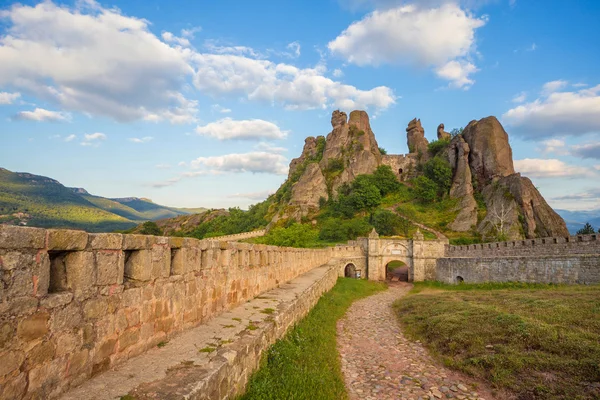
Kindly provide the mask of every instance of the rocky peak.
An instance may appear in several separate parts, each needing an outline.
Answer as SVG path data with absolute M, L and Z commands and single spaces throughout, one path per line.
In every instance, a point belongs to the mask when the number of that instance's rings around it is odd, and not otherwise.
M 314 137 L 310 136 L 305 139 L 305 142 L 301 156 L 292 160 L 290 163 L 288 179 L 293 176 L 299 166 L 303 164 L 307 159 L 316 159 L 319 148 L 318 143 L 326 139 L 322 136 Z M 322 147 L 320 150 L 322 151 Z
M 420 153 L 426 155 L 428 150 L 428 146 L 429 142 L 425 137 L 425 133 L 420 120 L 416 118 L 409 122 L 407 129 L 406 127 L 407 137 L 407 142 L 410 153 Z
M 339 126 L 345 125 L 347 121 L 347 115 L 344 111 L 337 110 L 332 113 L 331 122 L 332 126 L 334 129 Z
M 438 140 L 450 140 L 451 138 L 451 134 L 445 131 L 444 128 L 445 128 L 443 123 L 439 125 L 437 129 L 437 134 Z
M 513 165 L 512 150 L 509 143 L 508 135 L 496 117 L 490 116 L 477 121 L 471 121 L 463 131 L 463 136 L 470 148 L 469 163 L 473 174 L 480 188 L 493 180 L 516 173 Z

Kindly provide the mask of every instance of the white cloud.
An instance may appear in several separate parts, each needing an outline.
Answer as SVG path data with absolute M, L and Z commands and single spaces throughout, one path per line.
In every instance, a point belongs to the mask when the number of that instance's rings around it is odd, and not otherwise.
M 525 50 L 531 52 L 536 50 L 537 48 L 537 47 L 536 43 L 533 43 Z
M 475 83 L 473 80 L 468 77 L 479 70 L 474 65 L 465 61 L 458 61 L 454 60 L 435 70 L 436 74 L 440 77 L 449 81 L 449 87 L 454 88 L 461 88 L 466 90 Z
M 72 134 L 70 135 L 66 137 L 65 137 L 64 141 L 66 142 L 70 142 L 74 140 L 75 138 L 76 140 L 76 135 L 74 134 Z
M 274 139 L 282 139 L 286 137 L 288 132 L 282 130 L 275 124 L 271 122 L 259 119 L 245 120 L 234 120 L 230 118 L 225 118 L 202 126 L 198 126 L 195 130 L 197 134 L 214 138 L 221 140 L 234 140 L 232 139 L 247 140 Z
M 385 109 L 395 103 L 395 96 L 390 88 L 382 86 L 368 90 L 360 90 L 353 86 L 342 84 L 323 76 L 324 70 L 323 66 L 301 69 L 285 63 L 276 64 L 270 61 L 229 54 L 195 54 L 195 62 L 198 68 L 194 83 L 197 88 L 207 93 L 215 95 L 232 94 L 245 94 L 249 100 L 283 104 L 286 109 L 309 109 L 334 107 L 348 109 L 368 108 Z
M 241 198 L 259 201 L 265 199 L 276 191 L 272 190 L 266 190 L 264 191 L 254 192 L 242 193 L 238 193 L 232 194 L 226 197 L 233 198 Z
M 211 110 L 214 112 L 223 113 L 231 113 L 232 111 L 231 109 L 227 108 L 224 107 L 218 104 L 215 104 L 211 106 Z
M 107 139 L 107 135 L 100 133 L 96 133 L 88 134 L 84 134 L 84 138 L 82 142 L 80 144 L 83 146 L 92 146 L 97 147 L 99 146 L 101 141 L 103 141 Z
M 153 137 L 149 136 L 145 136 L 147 137 L 137 138 L 129 138 L 128 140 L 134 143 L 139 143 L 137 144 L 146 143 L 150 141 L 153 140 Z
M 515 132 L 526 138 L 531 139 L 553 136 L 575 136 L 590 133 L 600 132 L 600 85 L 587 89 L 583 89 L 573 92 L 555 92 L 509 110 L 503 114 L 502 121 L 513 128 Z M 553 82 L 549 85 L 545 84 L 546 88 L 557 90 L 561 85 Z
M 170 46 L 151 33 L 146 20 L 122 15 L 117 9 L 107 9 L 92 0 L 79 2 L 72 8 L 57 5 L 49 1 L 41 2 L 34 7 L 18 4 L 0 12 L 0 17 L 6 19 L 8 26 L 4 35 L 0 37 L 0 87 L 9 84 L 44 100 L 60 105 L 63 109 L 110 117 L 119 121 L 128 121 L 150 117 L 154 119 L 168 119 L 174 122 L 192 121 L 197 111 L 195 103 L 187 100 L 179 93 L 185 82 L 185 78 L 193 75 L 193 69 L 187 62 L 189 50 Z
M 587 143 L 579 145 L 575 145 L 571 146 L 571 154 L 578 157 L 586 159 L 587 158 L 600 160 L 600 142 L 594 142 L 592 143 Z
M 568 147 L 564 139 L 549 139 L 541 142 L 542 147 L 538 149 L 543 153 L 548 154 L 566 155 L 569 154 Z
M 445 3 L 434 8 L 418 7 L 414 5 L 406 5 L 393 8 L 376 10 L 366 16 L 361 20 L 353 23 L 328 45 L 329 50 L 334 54 L 342 57 L 349 62 L 360 66 L 371 65 L 376 66 L 381 64 L 410 65 L 421 67 L 434 66 L 440 77 L 451 80 L 451 86 L 460 88 L 473 84 L 468 75 L 477 71 L 476 67 L 465 59 L 475 51 L 475 31 L 486 23 L 487 17 L 476 17 L 453 3 Z
M 521 103 L 525 102 L 527 95 L 527 94 L 524 90 L 513 97 L 512 102 L 515 103 Z
M 294 42 L 290 43 L 285 47 L 288 49 L 292 51 L 292 55 L 295 57 L 299 57 L 301 54 L 301 45 L 299 44 L 300 43 L 296 41 Z
M 584 83 L 575 83 L 571 85 L 576 88 L 581 88 L 589 86 L 588 84 Z
M 564 80 L 556 80 L 549 82 L 545 83 L 542 87 L 542 93 L 546 95 L 548 95 L 558 91 L 564 88 L 568 85 L 568 82 Z
M 263 142 L 261 142 L 254 146 L 254 149 L 261 151 L 265 151 L 271 153 L 284 153 L 288 151 L 288 149 L 287 148 L 275 146 L 269 143 Z
M 188 29 L 182 29 L 181 32 L 181 36 L 185 38 L 192 39 L 196 36 L 194 35 L 202 30 L 203 29 L 199 26 Z
M 259 173 L 265 173 L 281 175 L 286 175 L 288 171 L 287 159 L 283 155 L 257 151 L 248 153 L 236 154 L 229 154 L 220 156 L 200 157 L 192 161 L 191 165 L 193 169 L 207 169 L 214 173 L 242 173 L 246 172 Z
M 21 94 L 17 92 L 16 93 L 0 92 L 0 105 L 7 105 L 11 104 L 17 99 L 21 96 Z
M 338 78 L 343 77 L 344 74 L 342 70 L 338 68 L 339 69 L 334 69 L 333 74 L 334 77 Z
M 526 176 L 536 178 L 548 178 L 571 177 L 588 177 L 591 175 L 591 171 L 587 168 L 578 166 L 570 165 L 558 159 L 531 159 L 527 158 L 522 160 L 515 160 L 514 165 L 516 170 Z
M 23 111 L 16 114 L 15 119 L 20 120 L 27 120 L 41 122 L 65 122 L 70 121 L 71 117 L 68 113 L 60 112 L 56 111 L 52 111 L 40 108 L 37 108 L 33 111 Z
M 168 32 L 163 32 L 161 35 L 162 39 L 166 42 L 170 43 L 174 43 L 180 46 L 185 47 L 189 47 L 190 43 L 188 39 L 183 37 L 178 37 L 173 34 L 174 33 Z

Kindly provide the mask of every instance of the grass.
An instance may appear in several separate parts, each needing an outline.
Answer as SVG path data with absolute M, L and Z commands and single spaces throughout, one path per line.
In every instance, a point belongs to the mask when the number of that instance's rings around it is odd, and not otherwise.
M 266 352 L 261 361 L 261 368 L 252 376 L 246 394 L 240 398 L 244 400 L 258 399 L 262 400 L 297 399 L 312 399 L 335 400 L 347 398 L 336 347 L 336 323 L 344 314 L 353 301 L 373 294 L 385 288 L 384 284 L 370 281 L 340 278 L 334 288 L 323 296 L 307 316 L 301 321 L 282 339 L 278 341 Z
M 591 384 L 600 382 L 600 287 L 507 283 L 495 283 L 475 285 L 466 284 L 453 286 L 436 283 L 417 283 L 410 295 L 394 304 L 404 330 L 410 337 L 420 340 L 448 366 L 490 382 L 493 387 L 513 392 L 518 399 L 579 399 L 600 398 L 600 388 L 593 388 Z

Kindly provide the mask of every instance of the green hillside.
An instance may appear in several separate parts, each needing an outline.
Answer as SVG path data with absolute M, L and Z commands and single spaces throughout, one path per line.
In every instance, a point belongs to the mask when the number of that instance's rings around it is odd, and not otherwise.
M 185 209 L 180 209 L 163 206 L 154 203 L 147 199 L 134 198 L 116 199 L 110 199 L 99 196 L 92 195 L 80 188 L 67 188 L 57 181 L 50 178 L 26 173 L 12 172 L 0 167 L 0 223 L 49 228 L 64 228 L 81 229 L 92 232 L 109 232 L 117 230 L 126 230 L 144 221 L 169 218 L 193 213 Z M 192 210 L 201 212 L 205 209 L 200 208 Z

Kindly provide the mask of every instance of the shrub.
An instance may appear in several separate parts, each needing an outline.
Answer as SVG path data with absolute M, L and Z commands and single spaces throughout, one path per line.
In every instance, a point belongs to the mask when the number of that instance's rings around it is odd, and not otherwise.
M 435 157 L 427 162 L 424 166 L 424 172 L 425 176 L 435 183 L 437 187 L 437 192 L 438 196 L 443 197 L 449 190 L 451 186 L 452 182 L 452 170 L 449 164 L 444 160 L 438 157 Z
M 160 228 L 155 222 L 151 221 L 147 221 L 142 224 L 142 227 L 140 231 L 140 234 L 147 235 L 152 235 L 159 236 L 163 235 L 163 231 Z
M 447 147 L 451 140 L 447 139 L 442 139 L 440 140 L 433 141 L 428 144 L 428 150 L 430 154 L 434 157 L 441 151 L 446 147 Z
M 379 146 L 379 151 L 381 155 L 387 155 L 387 151 L 384 148 L 380 147 Z
M 385 236 L 389 236 L 393 235 L 397 233 L 397 227 L 399 223 L 399 217 L 395 214 L 390 211 L 386 210 L 378 210 L 373 214 L 372 223 L 377 232 L 381 235 Z
M 595 232 L 594 228 L 593 228 L 589 222 L 588 222 L 584 225 L 585 226 L 576 232 L 577 235 L 588 234 L 594 234 Z
M 413 180 L 413 187 L 415 196 L 419 201 L 424 202 L 433 202 L 437 200 L 437 186 L 435 182 L 425 176 L 420 176 Z
M 391 193 L 393 193 L 399 190 L 400 184 L 397 179 L 395 175 L 392 171 L 390 166 L 382 165 L 377 168 L 373 174 L 373 182 L 378 188 L 382 196 L 385 196 Z

